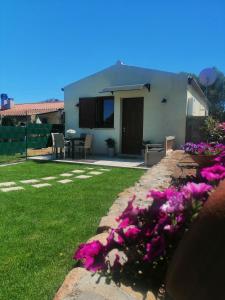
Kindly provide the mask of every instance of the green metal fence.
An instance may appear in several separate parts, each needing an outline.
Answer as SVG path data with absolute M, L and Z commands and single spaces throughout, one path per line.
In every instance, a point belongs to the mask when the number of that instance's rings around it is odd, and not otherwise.
M 20 127 L 12 126 L 0 126 L 0 163 L 8 160 L 6 158 L 13 158 L 16 160 L 20 158 L 26 158 L 28 154 L 28 150 L 45 149 L 51 146 L 51 132 L 63 132 L 64 128 L 63 125 L 45 124 L 27 124 L 27 126 Z

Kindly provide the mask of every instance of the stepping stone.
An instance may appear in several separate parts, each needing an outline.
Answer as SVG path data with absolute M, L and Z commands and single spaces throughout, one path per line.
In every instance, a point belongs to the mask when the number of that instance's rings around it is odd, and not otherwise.
M 98 169 L 101 171 L 111 171 L 111 169 Z
M 104 174 L 102 172 L 94 171 L 88 173 L 91 175 L 97 175 Z
M 93 176 L 83 175 L 78 175 L 80 176 L 76 176 L 75 178 L 82 179 L 86 179 L 91 177 Z
M 37 183 L 41 181 L 36 179 L 31 179 L 29 180 L 24 180 L 20 181 L 21 183 L 28 184 Z
M 24 190 L 24 188 L 20 186 L 15 186 L 15 187 L 1 188 L 0 190 L 3 192 L 7 192 L 20 190 Z
M 88 170 L 93 170 L 95 168 L 89 167 L 84 168 Z
M 49 176 L 51 177 L 45 177 L 41 179 L 43 180 L 52 180 L 57 178 L 53 176 Z
M 48 183 L 40 183 L 42 184 L 39 184 L 31 185 L 36 188 L 40 188 L 50 186 L 52 185 Z
M 60 176 L 67 177 L 73 176 L 73 174 L 69 173 L 63 173 L 61 174 L 60 175 Z
M 0 182 L 0 187 L 9 187 L 17 184 L 14 182 L 2 182 L 1 184 Z
M 57 182 L 64 184 L 72 182 L 72 180 L 68 179 L 63 179 L 65 180 L 60 180 Z
M 82 170 L 74 170 L 71 172 L 76 173 L 82 173 L 86 171 Z

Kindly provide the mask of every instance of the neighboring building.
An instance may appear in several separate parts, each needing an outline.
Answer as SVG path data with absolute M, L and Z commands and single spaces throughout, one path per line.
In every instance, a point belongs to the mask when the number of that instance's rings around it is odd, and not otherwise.
M 2 124 L 5 117 L 8 123 L 12 122 L 12 124 L 19 125 L 27 123 L 25 122 L 32 123 L 58 124 L 62 124 L 64 121 L 64 102 L 56 99 L 52 99 L 41 102 L 34 103 L 16 104 L 10 98 L 10 103 L 6 109 L 0 111 L 0 117 Z
M 163 142 L 166 136 L 172 135 L 176 137 L 177 147 L 185 142 L 186 126 L 186 119 L 187 115 L 197 116 L 208 115 L 208 102 L 201 89 L 195 80 L 184 73 L 173 73 L 125 65 L 118 61 L 116 64 L 99 72 L 64 87 L 65 115 L 65 123 L 66 129 L 73 128 L 79 133 L 89 133 L 94 135 L 94 153 L 102 154 L 106 152 L 105 138 L 113 138 L 116 143 L 116 152 L 126 154 L 139 154 L 141 150 L 143 140 L 149 140 L 153 143 Z

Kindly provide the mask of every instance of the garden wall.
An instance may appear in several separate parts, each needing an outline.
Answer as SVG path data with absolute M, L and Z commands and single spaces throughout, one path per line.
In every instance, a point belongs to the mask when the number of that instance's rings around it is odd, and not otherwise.
M 207 117 L 205 116 L 194 116 L 190 117 L 187 117 L 186 124 L 186 142 L 190 142 L 196 143 L 201 142 L 205 140 L 205 137 L 202 128 Z

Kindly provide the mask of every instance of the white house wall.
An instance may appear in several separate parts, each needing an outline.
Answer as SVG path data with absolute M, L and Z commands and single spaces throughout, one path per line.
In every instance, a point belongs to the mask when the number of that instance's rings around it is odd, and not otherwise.
M 190 116 L 207 116 L 208 114 L 208 106 L 205 101 L 203 97 L 204 96 L 200 96 L 199 93 L 197 93 L 191 85 L 188 86 L 187 95 L 187 115 Z
M 146 69 L 121 65 L 115 65 L 107 69 L 69 85 L 64 88 L 65 112 L 65 121 L 66 129 L 74 128 L 78 134 L 82 133 L 89 133 L 94 135 L 94 153 L 106 153 L 105 139 L 110 137 L 115 139 L 117 152 L 121 152 L 121 136 L 122 110 L 121 99 L 126 98 L 144 97 L 143 140 L 150 140 L 153 142 L 163 142 L 166 135 L 174 135 L 178 145 L 184 143 L 185 137 L 186 116 L 187 82 L 187 77 L 183 74 L 176 74 Z M 151 91 L 144 89 L 139 91 L 119 92 L 114 92 L 114 128 L 96 129 L 88 129 L 79 128 L 79 108 L 75 105 L 79 102 L 79 98 L 86 97 L 109 96 L 111 93 L 100 94 L 99 92 L 104 88 L 115 85 L 122 85 L 137 84 L 140 83 L 151 83 Z M 165 103 L 161 102 L 164 97 L 168 101 Z

